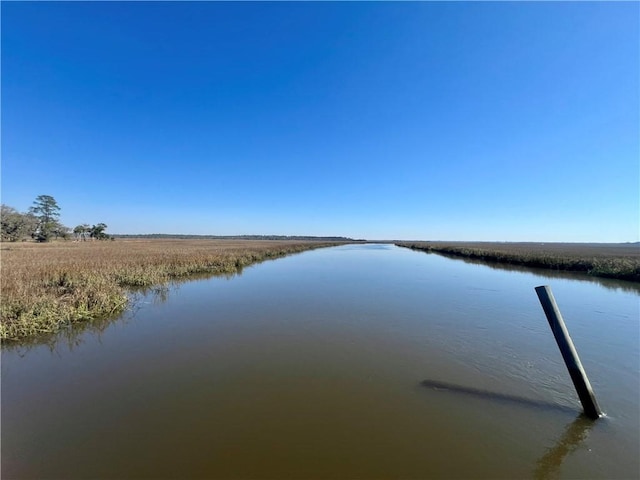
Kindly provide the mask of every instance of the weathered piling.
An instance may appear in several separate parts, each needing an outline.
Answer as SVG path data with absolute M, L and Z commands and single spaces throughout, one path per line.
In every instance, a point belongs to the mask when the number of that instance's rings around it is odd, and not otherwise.
M 586 415 L 593 419 L 597 419 L 603 414 L 596 400 L 591 386 L 557 305 L 555 299 L 549 286 L 538 286 L 535 289 L 559 348 L 583 407 Z

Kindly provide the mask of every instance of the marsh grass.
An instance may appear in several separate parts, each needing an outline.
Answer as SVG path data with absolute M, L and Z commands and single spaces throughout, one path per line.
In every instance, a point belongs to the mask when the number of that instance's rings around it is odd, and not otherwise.
M 491 262 L 572 272 L 582 272 L 594 276 L 640 282 L 640 247 L 636 244 L 582 244 L 560 243 L 504 243 L 482 242 L 397 242 L 396 245 L 417 250 Z
M 170 240 L 131 240 L 110 242 L 56 242 L 48 244 L 20 243 L 1 244 L 0 323 L 0 339 L 3 343 L 20 342 L 28 338 L 53 334 L 78 323 L 113 316 L 123 311 L 129 301 L 127 292 L 133 289 L 165 285 L 169 282 L 199 274 L 232 274 L 251 264 L 261 261 L 307 250 L 337 244 L 327 242 L 297 241 Z

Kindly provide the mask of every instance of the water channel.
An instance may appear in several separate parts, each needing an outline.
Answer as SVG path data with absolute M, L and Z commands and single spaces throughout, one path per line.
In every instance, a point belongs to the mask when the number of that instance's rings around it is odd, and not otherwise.
M 302 478 L 306 479 L 461 478 L 639 478 L 640 418 L 640 290 L 634 284 L 522 269 L 504 270 L 387 245 L 348 245 L 312 251 L 249 267 L 237 276 L 193 280 L 173 287 L 165 296 L 141 295 L 130 310 L 101 330 L 92 330 L 45 345 L 2 349 L 2 478 L 124 479 L 129 478 Z M 533 288 L 544 283 L 551 286 L 605 416 L 594 423 L 580 415 L 581 407 Z

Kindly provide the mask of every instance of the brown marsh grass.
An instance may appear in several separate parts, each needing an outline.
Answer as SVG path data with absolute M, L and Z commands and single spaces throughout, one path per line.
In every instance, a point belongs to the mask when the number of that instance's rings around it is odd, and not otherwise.
M 55 242 L 46 244 L 26 243 L 1 243 L 0 324 L 0 341 L 13 342 L 42 335 L 55 333 L 76 323 L 113 315 L 125 309 L 128 300 L 127 291 L 132 288 L 162 285 L 174 280 L 197 274 L 213 274 L 236 273 L 243 267 L 264 260 L 315 248 L 338 244 L 327 242 L 274 240 L 220 240 L 129 239 L 110 242 Z
M 419 250 L 484 261 L 573 272 L 583 272 L 594 276 L 640 282 L 640 244 L 598 244 L 576 243 L 544 243 L 518 242 L 510 243 L 488 242 L 439 242 L 395 242 L 399 246 Z

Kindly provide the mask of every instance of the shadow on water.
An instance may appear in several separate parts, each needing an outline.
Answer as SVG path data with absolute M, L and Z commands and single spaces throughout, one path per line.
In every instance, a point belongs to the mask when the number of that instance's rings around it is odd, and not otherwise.
M 590 430 L 596 422 L 581 413 L 566 426 L 564 432 L 555 444 L 547 450 L 536 462 L 532 477 L 537 480 L 560 478 L 560 469 L 565 458 L 570 454 L 577 450 L 587 437 Z M 549 402 L 540 401 L 512 395 L 499 393 L 435 380 L 426 380 L 421 382 L 420 386 L 438 391 L 456 394 L 463 394 L 478 398 L 540 409 L 570 412 L 576 411 L 569 407 Z
M 553 447 L 549 448 L 544 455 L 537 460 L 533 474 L 533 478 L 542 480 L 545 479 L 560 478 L 560 468 L 565 458 L 571 453 L 578 449 L 582 442 L 587 438 L 589 431 L 593 426 L 595 422 L 584 415 L 580 414 L 577 418 L 567 425 L 563 434 Z
M 462 394 L 477 398 L 511 404 L 515 404 L 527 407 L 568 412 L 575 412 L 574 408 L 551 402 L 547 402 L 514 395 L 495 392 L 441 381 L 428 379 L 421 382 L 419 386 L 446 393 Z

